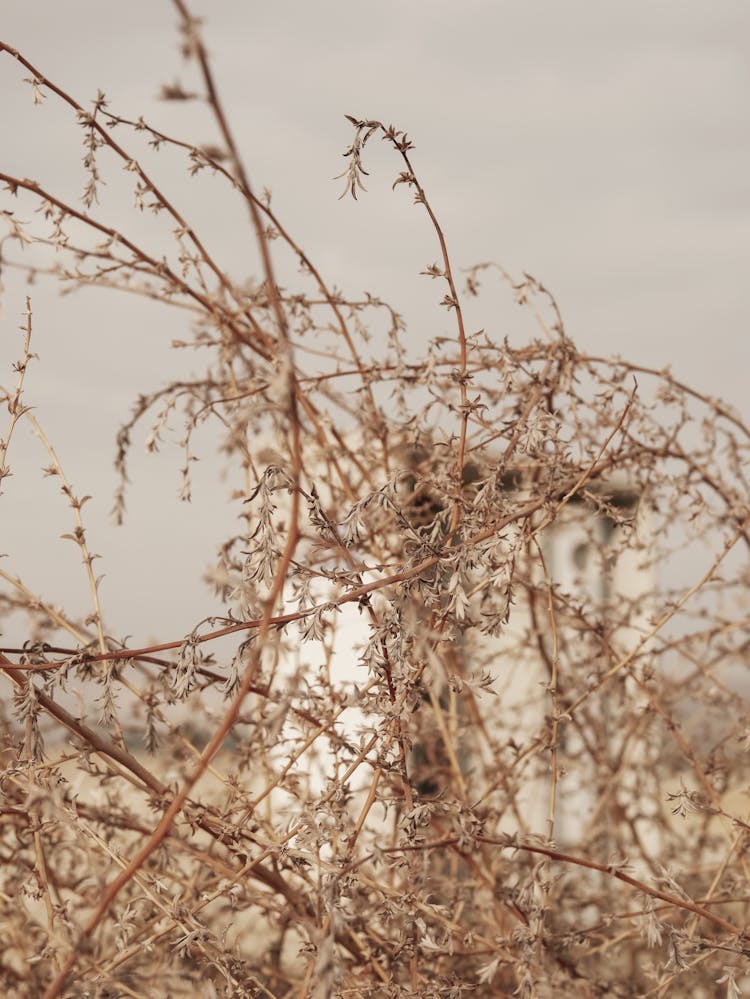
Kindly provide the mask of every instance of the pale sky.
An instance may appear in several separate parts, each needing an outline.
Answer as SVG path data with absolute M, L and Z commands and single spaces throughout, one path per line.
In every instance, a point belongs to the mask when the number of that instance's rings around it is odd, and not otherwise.
M 382 119 L 407 130 L 415 143 L 413 161 L 443 226 L 456 268 L 491 259 L 515 272 L 530 271 L 556 294 L 570 335 L 582 348 L 674 370 L 676 375 L 748 413 L 750 210 L 750 6 L 744 1 L 636 0 L 626 3 L 547 0 L 526 3 L 428 0 L 243 3 L 221 0 L 196 6 L 223 97 L 255 188 L 272 188 L 275 209 L 330 282 L 356 296 L 366 289 L 387 299 L 406 316 L 414 349 L 449 327 L 432 284 L 418 273 L 438 257 L 429 226 L 403 188 L 389 190 L 400 167 L 382 143 L 368 150 L 369 192 L 357 203 L 340 201 L 342 156 L 352 133 L 344 114 Z M 91 547 L 102 555 L 102 598 L 112 634 L 137 640 L 184 635 L 203 614 L 220 610 L 197 581 L 226 531 L 211 522 L 216 511 L 225 516 L 225 489 L 208 463 L 197 475 L 192 506 L 177 507 L 180 455 L 166 448 L 156 458 L 143 455 L 144 432 L 135 439 L 129 524 L 116 531 L 108 519 L 114 481 L 114 436 L 138 392 L 158 387 L 185 363 L 167 348 L 186 329 L 153 306 L 96 292 L 61 299 L 42 281 L 31 289 L 38 363 L 29 372 L 26 397 L 47 429 L 76 491 L 95 497 L 85 509 Z M 180 79 L 189 89 L 194 81 L 180 61 L 171 4 L 147 0 L 112 5 L 86 0 L 39 3 L 5 0 L 0 35 L 84 104 L 102 88 L 119 114 L 144 117 L 199 144 L 217 140 L 208 118 L 193 105 L 176 107 L 155 101 L 161 83 Z M 83 611 L 87 596 L 76 549 L 58 536 L 71 528 L 71 517 L 52 483 L 38 474 L 47 458 L 24 427 L 14 439 L 0 515 L 0 569 L 21 574 L 33 591 Z M 35 109 L 23 69 L 0 56 L 0 106 L 4 119 L 1 170 L 35 178 L 73 198 L 83 187 L 80 138 L 70 116 L 50 99 Z M 164 170 L 175 198 L 235 276 L 258 273 L 247 228 L 221 190 L 190 182 L 185 171 L 170 160 Z M 15 273 L 7 272 L 0 316 L 0 382 L 10 383 L 27 288 Z M 492 293 L 471 317 L 497 339 L 513 332 L 514 314 Z M 118 225 L 144 224 L 115 206 Z

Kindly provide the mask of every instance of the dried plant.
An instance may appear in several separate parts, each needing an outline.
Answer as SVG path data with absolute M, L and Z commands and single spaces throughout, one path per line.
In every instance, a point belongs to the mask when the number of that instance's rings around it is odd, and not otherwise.
M 125 519 L 130 442 L 145 422 L 152 451 L 174 413 L 184 418 L 182 500 L 190 500 L 196 429 L 214 426 L 214 450 L 239 486 L 216 526 L 217 559 L 208 578 L 223 608 L 156 644 L 116 642 L 108 632 L 80 497 L 74 491 L 32 405 L 32 300 L 27 300 L 22 354 L 2 401 L 8 415 L 0 445 L 1 484 L 19 424 L 34 428 L 73 515 L 69 537 L 80 549 L 91 597 L 91 615 L 78 622 L 52 594 L 35 595 L 6 560 L 0 612 L 24 617 L 27 642 L 0 650 L 6 692 L 3 737 L 0 977 L 4 996 L 408 997 L 509 996 L 738 996 L 748 984 L 750 878 L 745 763 L 750 727 L 740 675 L 747 664 L 748 429 L 736 413 L 664 372 L 580 352 L 566 331 L 553 297 L 539 281 L 484 263 L 458 275 L 405 131 L 352 115 L 344 195 L 363 191 L 368 143 L 383 140 L 397 159 L 395 187 L 409 189 L 435 236 L 437 260 L 425 267 L 451 330 L 419 350 L 396 311 L 374 295 L 351 299 L 328 283 L 245 172 L 195 20 L 177 0 L 184 55 L 197 71 L 193 85 L 164 84 L 164 100 L 207 102 L 218 129 L 215 145 L 196 145 L 115 113 L 101 91 L 88 109 L 10 46 L 0 43 L 3 58 L 15 60 L 34 100 L 67 105 L 85 146 L 82 208 L 33 180 L 0 173 L 5 192 L 0 265 L 46 275 L 66 288 L 105 287 L 182 311 L 190 330 L 175 346 L 206 357 L 200 377 L 161 385 L 154 371 L 117 439 L 115 517 Z M 259 276 L 238 282 L 136 153 L 142 139 L 231 187 L 257 243 Z M 97 202 L 105 171 L 118 162 L 131 178 L 136 211 L 152 211 L 172 235 L 167 254 L 105 221 Z M 520 346 L 466 326 L 462 302 L 499 280 L 536 325 L 536 335 Z M 281 286 L 274 269 L 278 259 L 301 265 L 298 288 Z

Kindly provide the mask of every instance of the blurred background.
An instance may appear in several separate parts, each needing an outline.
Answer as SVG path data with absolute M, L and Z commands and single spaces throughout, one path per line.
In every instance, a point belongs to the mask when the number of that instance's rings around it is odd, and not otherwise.
M 661 368 L 747 414 L 750 230 L 750 8 L 745 2 L 677 0 L 621 4 L 412 1 L 357 5 L 340 1 L 253 3 L 195 3 L 224 103 L 255 189 L 270 188 L 275 211 L 330 283 L 354 298 L 367 291 L 386 299 L 404 316 L 415 356 L 433 336 L 453 335 L 451 317 L 437 304 L 444 290 L 418 273 L 439 257 L 430 224 L 404 187 L 390 188 L 401 166 L 382 142 L 367 147 L 368 193 L 341 201 L 343 158 L 353 132 L 344 114 L 379 119 L 407 130 L 415 145 L 412 160 L 446 234 L 454 268 L 493 259 L 516 275 L 529 271 L 556 295 L 570 335 L 581 349 Z M 77 493 L 93 497 L 84 510 L 90 548 L 101 555 L 102 601 L 110 635 L 137 643 L 183 636 L 204 616 L 223 609 L 201 581 L 232 515 L 211 435 L 206 435 L 190 504 L 179 504 L 181 453 L 167 443 L 157 455 L 145 455 L 146 423 L 134 436 L 127 524 L 116 529 L 111 521 L 116 433 L 138 395 L 200 368 L 201 358 L 170 350 L 171 339 L 189 337 L 188 318 L 149 302 L 99 290 L 60 297 L 56 286 L 40 277 L 29 290 L 22 272 L 4 266 L 0 324 L 0 384 L 14 384 L 26 295 L 31 294 L 35 353 L 25 392 Z M 85 106 L 103 89 L 114 113 L 148 122 L 198 146 L 219 141 L 212 120 L 200 103 L 166 103 L 157 99 L 164 83 L 200 90 L 193 68 L 182 61 L 172 4 L 142 0 L 106 5 L 89 0 L 43 5 L 5 0 L 2 38 Z M 56 482 L 40 474 L 49 458 L 24 423 L 13 438 L 0 513 L 0 569 L 20 576 L 32 591 L 81 615 L 88 613 L 88 594 L 77 547 L 60 538 L 74 523 Z M 79 206 L 84 184 L 82 133 L 71 112 L 51 95 L 35 107 L 24 68 L 0 56 L 3 135 L 0 170 L 38 181 Z M 232 192 L 216 178 L 190 178 L 185 158 L 167 150 L 148 160 L 148 168 L 234 278 L 252 278 L 259 271 L 252 234 Z M 132 208 L 132 176 L 102 153 L 103 188 L 92 214 L 154 246 L 168 245 L 168 229 Z M 469 323 L 497 339 L 530 335 L 507 289 L 486 281 L 487 296 L 470 304 Z M 35 232 L 49 234 L 43 219 L 2 192 L 0 209 L 17 208 Z M 278 271 L 287 287 L 306 287 L 293 262 L 281 254 Z M 4 258 L 50 263 L 38 250 L 4 244 Z M 116 137 L 145 162 L 149 149 L 122 128 Z M 24 639 L 20 620 L 5 630 L 4 645 Z

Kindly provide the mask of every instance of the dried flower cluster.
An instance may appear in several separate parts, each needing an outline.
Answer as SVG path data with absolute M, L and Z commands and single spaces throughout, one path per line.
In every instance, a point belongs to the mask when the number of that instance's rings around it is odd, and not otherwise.
M 218 557 L 209 577 L 225 609 L 153 646 L 117 642 L 108 634 L 84 523 L 85 498 L 76 495 L 31 405 L 32 302 L 14 382 L 0 394 L 7 420 L 0 430 L 0 482 L 7 490 L 14 431 L 28 420 L 43 442 L 70 509 L 91 595 L 91 616 L 75 621 L 52 595 L 34 596 L 7 561 L 1 572 L 0 614 L 26 614 L 28 642 L 0 649 L 4 685 L 0 817 L 0 982 L 3 996 L 370 997 L 739 996 L 748 985 L 750 881 L 745 763 L 750 731 L 741 672 L 747 662 L 750 432 L 737 414 L 659 371 L 579 352 L 551 295 L 538 281 L 483 264 L 457 277 L 440 224 L 412 162 L 413 142 L 397 128 L 352 116 L 345 193 L 362 191 L 367 142 L 383 139 L 398 160 L 395 186 L 408 188 L 435 235 L 437 262 L 427 264 L 448 330 L 418 353 L 399 314 L 375 296 L 351 299 L 333 290 L 263 196 L 252 191 L 221 104 L 195 18 L 177 0 L 184 50 L 201 83 L 164 85 L 164 100 L 206 100 L 218 128 L 218 143 L 200 147 L 116 114 L 100 91 L 89 110 L 2 42 L 0 56 L 17 62 L 35 102 L 62 101 L 83 133 L 85 179 L 80 208 L 33 180 L 0 173 L 5 193 L 0 264 L 47 274 L 68 289 L 91 285 L 151 298 L 155 307 L 181 308 L 191 331 L 176 345 L 206 357 L 201 378 L 147 387 L 118 436 L 116 517 L 124 519 L 130 442 L 145 421 L 151 451 L 175 412 L 185 421 L 182 499 L 189 500 L 196 428 L 215 426 L 215 449 L 241 486 L 216 527 Z M 179 151 L 191 173 L 209 171 L 233 189 L 257 243 L 260 278 L 238 284 L 132 150 L 145 135 L 154 150 Z M 135 210 L 154 212 L 173 234 L 166 256 L 103 220 L 97 208 L 102 174 L 115 161 L 131 175 Z M 499 279 L 537 325 L 537 336 L 521 347 L 465 325 L 463 301 Z M 302 267 L 299 290 L 278 283 L 273 260 L 287 254 Z

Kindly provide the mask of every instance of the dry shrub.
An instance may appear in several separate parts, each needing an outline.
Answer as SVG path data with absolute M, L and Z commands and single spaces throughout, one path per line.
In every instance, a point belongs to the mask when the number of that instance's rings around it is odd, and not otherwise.
M 395 186 L 408 189 L 435 234 L 437 260 L 426 267 L 453 331 L 419 348 L 396 312 L 373 294 L 354 300 L 332 288 L 244 172 L 195 22 L 178 0 L 184 54 L 197 70 L 194 90 L 165 86 L 165 100 L 207 100 L 219 131 L 216 147 L 201 147 L 116 115 L 101 93 L 89 110 L 5 44 L 37 101 L 61 102 L 85 136 L 87 182 L 81 207 L 32 180 L 0 173 L 6 191 L 1 265 L 46 274 L 67 289 L 93 285 L 144 297 L 185 317 L 186 336 L 174 346 L 206 359 L 200 377 L 160 385 L 154 370 L 117 440 L 117 519 L 124 519 L 130 441 L 145 421 L 152 451 L 175 413 L 185 421 L 182 499 L 189 501 L 198 427 L 237 487 L 216 523 L 217 561 L 208 574 L 225 610 L 149 646 L 118 642 L 106 630 L 83 508 L 30 406 L 31 302 L 15 381 L 2 394 L 8 418 L 0 449 L 1 474 L 19 424 L 33 423 L 72 510 L 92 602 L 87 620 L 75 620 L 54 595 L 35 597 L 6 562 L 0 611 L 23 619 L 27 642 L 0 652 L 7 694 L 3 725 L 1 924 L 5 941 L 0 966 L 5 996 L 548 996 L 739 996 L 748 950 L 745 761 L 749 730 L 740 674 L 747 659 L 748 429 L 735 413 L 662 372 L 582 353 L 567 333 L 552 296 L 537 280 L 485 264 L 457 277 L 435 212 L 418 178 L 408 135 L 381 122 L 349 118 L 355 137 L 346 153 L 345 194 L 361 191 L 367 142 L 383 139 L 398 161 Z M 143 139 L 230 186 L 257 243 L 260 278 L 234 279 L 134 151 Z M 96 199 L 105 160 L 129 172 L 137 210 L 151 210 L 172 235 L 166 254 L 100 218 Z M 536 325 L 536 336 L 519 345 L 465 327 L 463 303 L 489 281 L 501 281 Z M 278 259 L 300 263 L 297 288 L 282 287 L 273 270 Z

